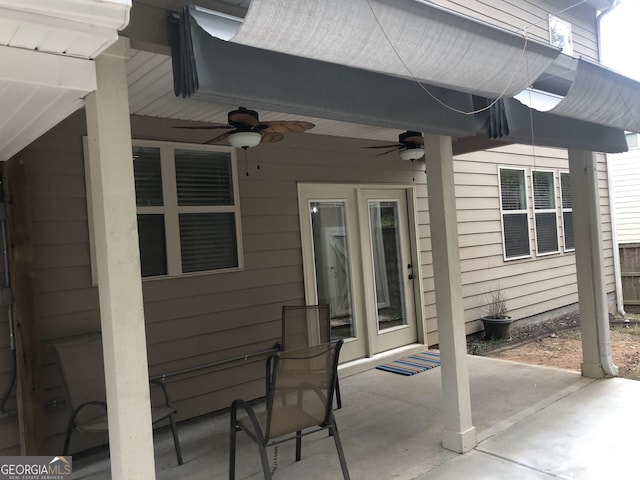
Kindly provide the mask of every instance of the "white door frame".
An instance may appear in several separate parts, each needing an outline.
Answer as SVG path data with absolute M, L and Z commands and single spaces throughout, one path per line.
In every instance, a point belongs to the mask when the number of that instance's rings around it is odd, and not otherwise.
M 299 211 L 304 277 L 305 300 L 307 304 L 318 303 L 311 226 L 309 215 L 309 202 L 317 199 L 324 201 L 336 200 L 354 202 L 353 206 L 359 217 L 363 207 L 368 213 L 367 202 L 363 205 L 362 191 L 371 190 L 402 190 L 406 192 L 407 211 L 406 215 L 409 238 L 409 248 L 414 278 L 412 291 L 413 305 L 407 305 L 407 309 L 413 307 L 415 318 L 417 343 L 427 345 L 423 293 L 421 258 L 419 251 L 416 192 L 414 187 L 409 185 L 387 184 L 311 183 L 299 182 L 298 187 Z M 377 326 L 366 322 L 357 323 L 357 319 L 367 316 L 367 303 L 373 301 L 372 296 L 357 285 L 366 285 L 364 276 L 366 267 L 362 264 L 362 255 L 354 255 L 363 243 L 362 239 L 363 231 L 369 236 L 369 225 L 359 226 L 353 224 L 354 219 L 347 218 L 348 235 L 353 265 L 351 273 L 355 298 L 359 296 L 360 300 L 354 298 L 353 313 L 356 323 L 355 327 L 357 335 L 366 336 L 365 348 L 358 353 L 349 354 L 349 342 L 345 342 L 344 353 L 347 360 L 362 357 L 371 357 L 375 355 L 373 337 L 377 334 Z M 344 195 L 335 195 L 337 190 L 352 193 Z

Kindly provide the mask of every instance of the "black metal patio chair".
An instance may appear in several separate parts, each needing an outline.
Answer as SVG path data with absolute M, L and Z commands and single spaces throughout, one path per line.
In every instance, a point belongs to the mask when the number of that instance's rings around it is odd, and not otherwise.
M 73 431 L 88 433 L 103 433 L 108 431 L 106 393 L 102 343 L 101 334 L 91 334 L 77 338 L 53 343 L 62 376 L 65 394 L 71 413 L 67 426 L 63 451 L 63 455 L 67 455 L 69 450 L 71 438 Z M 163 420 L 167 419 L 171 428 L 178 464 L 182 466 L 183 460 L 175 419 L 176 410 L 172 407 L 168 391 L 165 384 L 160 381 L 151 381 L 151 384 L 159 387 L 163 394 L 164 405 L 152 407 L 152 421 L 154 426 Z
M 344 480 L 350 478 L 338 430 L 333 413 L 332 405 L 337 375 L 337 369 L 339 354 L 343 341 L 339 340 L 335 342 L 321 344 L 300 349 L 278 352 L 270 356 L 267 362 L 269 366 L 269 384 L 265 411 L 257 413 L 249 403 L 239 399 L 234 401 L 231 406 L 230 423 L 229 480 L 235 480 L 236 454 L 236 439 L 238 431 L 243 430 L 258 446 L 265 480 L 270 480 L 272 476 L 266 448 L 291 440 L 296 440 L 296 461 L 300 461 L 301 455 L 302 436 L 325 429 L 332 431 Z

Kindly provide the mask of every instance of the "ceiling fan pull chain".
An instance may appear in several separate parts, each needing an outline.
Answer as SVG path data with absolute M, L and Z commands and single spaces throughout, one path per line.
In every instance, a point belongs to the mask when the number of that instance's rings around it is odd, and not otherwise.
M 247 147 L 243 147 L 245 148 L 242 148 L 244 156 L 245 168 L 245 173 L 248 178 L 249 175 L 248 166 L 247 151 Z
M 260 170 L 260 149 L 256 149 L 257 168 L 257 170 Z

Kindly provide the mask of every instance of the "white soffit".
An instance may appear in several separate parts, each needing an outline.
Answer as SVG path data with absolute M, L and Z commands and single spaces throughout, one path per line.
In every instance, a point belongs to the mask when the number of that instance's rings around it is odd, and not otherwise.
M 84 97 L 96 89 L 95 67 L 92 60 L 117 40 L 119 30 L 128 25 L 131 0 L 0 0 L 0 103 L 3 113 L 0 119 L 0 161 L 6 160 L 24 148 L 73 112 L 84 105 Z
M 524 37 L 423 2 L 412 0 L 287 0 L 252 0 L 248 11 L 238 31 L 230 41 L 256 47 L 406 78 L 411 78 L 452 89 L 491 97 L 515 95 L 528 86 L 545 71 L 559 54 L 559 50 Z
M 0 161 L 7 160 L 84 104 L 84 96 L 96 88 L 95 67 L 93 61 L 1 46 L 0 47 L 0 103 L 3 113 L 0 119 Z
M 117 40 L 117 32 L 128 24 L 132 0 L 0 0 L 0 44 L 8 46 L 29 49 L 84 58 L 93 58 Z

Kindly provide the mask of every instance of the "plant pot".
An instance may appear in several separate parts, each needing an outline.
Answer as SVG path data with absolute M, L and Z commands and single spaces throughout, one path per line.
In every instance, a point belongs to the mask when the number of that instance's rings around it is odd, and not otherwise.
M 484 326 L 485 334 L 485 340 L 504 340 L 509 338 L 510 326 L 513 321 L 512 317 L 507 316 L 502 318 L 484 317 L 481 318 Z

